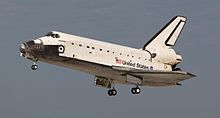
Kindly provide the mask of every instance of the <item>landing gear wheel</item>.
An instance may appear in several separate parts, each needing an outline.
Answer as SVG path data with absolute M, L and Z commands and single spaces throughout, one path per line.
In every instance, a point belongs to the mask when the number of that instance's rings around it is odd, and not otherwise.
M 31 67 L 32 70 L 37 70 L 38 68 L 39 67 L 35 64 L 34 63 Z
M 118 92 L 114 89 L 112 89 L 112 94 L 114 97 L 117 93 Z
M 142 90 L 138 87 L 133 88 L 131 90 L 132 94 L 139 94 L 141 91 Z
M 111 96 L 115 96 L 117 93 L 116 89 L 111 89 L 109 90 L 108 91 L 108 95 Z
M 136 94 L 139 94 L 141 91 L 142 90 L 138 87 L 136 87 Z
M 135 88 L 132 88 L 131 90 L 132 94 L 136 94 Z

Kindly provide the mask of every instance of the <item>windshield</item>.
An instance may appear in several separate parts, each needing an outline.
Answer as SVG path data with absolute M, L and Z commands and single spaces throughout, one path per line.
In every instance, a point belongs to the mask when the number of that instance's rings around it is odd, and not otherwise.
M 47 36 L 55 38 L 60 38 L 60 35 L 58 34 L 52 33 L 54 32 L 50 32 L 45 35 L 46 36 Z

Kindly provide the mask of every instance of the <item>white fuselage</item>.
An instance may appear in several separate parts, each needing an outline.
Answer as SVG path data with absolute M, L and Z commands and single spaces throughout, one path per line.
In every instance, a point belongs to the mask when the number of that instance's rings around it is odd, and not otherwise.
M 40 39 L 34 40 L 36 44 L 38 42 L 43 42 L 44 45 L 63 45 L 65 48 L 63 53 L 59 53 L 59 56 L 64 57 L 70 58 L 74 58 L 80 60 L 93 63 L 109 66 L 120 66 L 134 68 L 138 69 L 157 70 L 161 70 L 170 71 L 172 70 L 170 66 L 163 63 L 161 63 L 152 59 L 151 56 L 150 52 L 141 49 L 137 49 L 119 45 L 104 42 L 90 39 L 73 35 L 57 32 L 60 36 L 60 38 L 44 37 L 38 38 Z
M 111 69 L 111 67 L 116 66 L 121 67 L 125 67 L 143 70 L 153 70 L 172 71 L 171 66 L 154 60 L 151 56 L 150 52 L 141 49 L 137 49 L 119 45 L 104 42 L 68 34 L 59 32 L 52 32 L 60 35 L 59 39 L 47 36 L 42 37 L 38 39 L 34 40 L 35 44 L 39 43 L 43 43 L 44 46 L 59 45 L 65 47 L 62 53 L 59 53 L 59 56 L 67 59 L 71 59 L 76 61 L 66 61 L 53 59 L 43 58 L 39 58 L 39 60 L 44 62 L 53 64 L 81 71 L 92 74 L 98 76 L 103 76 L 108 78 L 112 78 L 120 83 L 124 83 L 125 79 L 120 75 L 124 73 L 117 72 Z

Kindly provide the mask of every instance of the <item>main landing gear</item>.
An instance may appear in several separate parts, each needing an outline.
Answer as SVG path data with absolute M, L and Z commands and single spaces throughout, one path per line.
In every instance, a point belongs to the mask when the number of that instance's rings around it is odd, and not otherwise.
M 111 96 L 115 96 L 117 93 L 116 89 L 113 88 L 113 89 L 108 90 L 108 95 Z
M 141 90 L 138 86 L 131 89 L 132 94 L 140 94 Z M 113 88 L 114 89 L 109 89 L 108 91 L 108 95 L 111 96 L 115 96 L 117 94 L 117 90 Z
M 138 94 L 142 91 L 141 90 L 138 86 L 136 87 L 131 89 L 132 94 Z
M 37 62 L 34 62 L 31 67 L 32 70 L 37 70 L 38 68 L 37 64 L 35 63 Z

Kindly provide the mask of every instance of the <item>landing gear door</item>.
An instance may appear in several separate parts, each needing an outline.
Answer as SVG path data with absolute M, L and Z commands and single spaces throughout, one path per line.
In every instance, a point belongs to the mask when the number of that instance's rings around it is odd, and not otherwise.
M 141 78 L 136 77 L 132 75 L 127 74 L 126 77 L 126 78 L 127 83 L 139 85 L 143 84 L 142 83 L 142 82 Z

